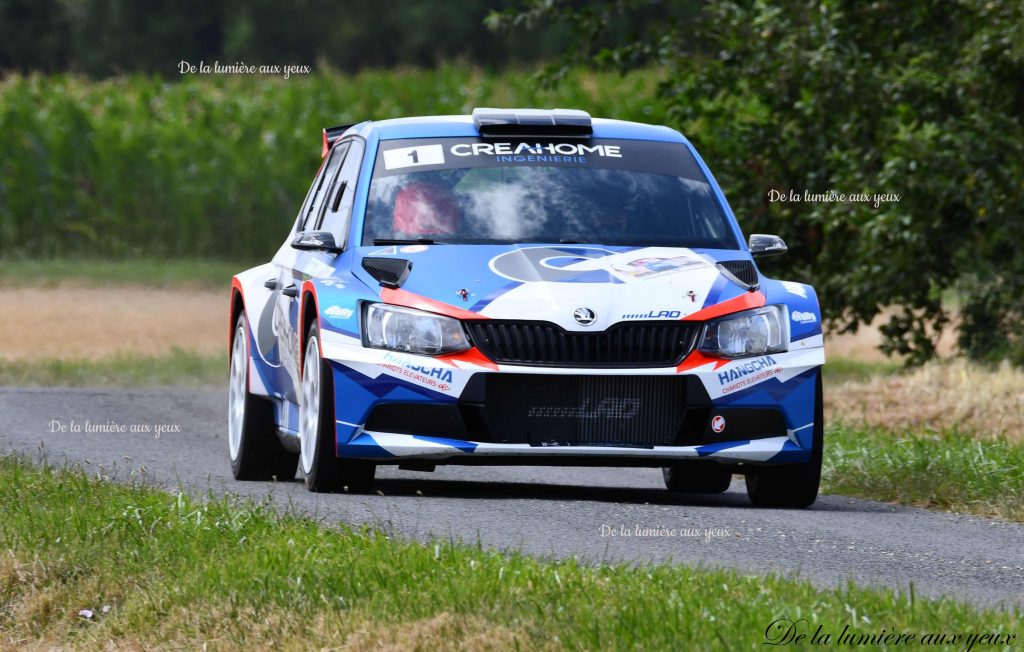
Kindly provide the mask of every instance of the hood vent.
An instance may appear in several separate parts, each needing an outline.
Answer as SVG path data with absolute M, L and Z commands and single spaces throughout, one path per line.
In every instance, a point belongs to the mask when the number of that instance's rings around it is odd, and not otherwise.
M 742 287 L 750 291 L 756 290 L 759 285 L 759 279 L 757 270 L 752 261 L 746 260 L 736 260 L 717 263 L 716 267 L 728 278 Z
M 403 285 L 412 269 L 412 261 L 398 258 L 364 257 L 362 261 L 362 266 L 382 287 L 397 289 Z

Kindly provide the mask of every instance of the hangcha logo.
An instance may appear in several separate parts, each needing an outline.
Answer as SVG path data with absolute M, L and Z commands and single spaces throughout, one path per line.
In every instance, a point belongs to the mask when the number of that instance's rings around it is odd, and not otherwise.
M 527 413 L 527 417 L 546 418 L 566 418 L 587 419 L 602 418 L 626 420 L 633 419 L 638 413 L 641 403 L 639 399 L 619 398 L 605 398 L 592 408 L 590 399 L 585 399 L 578 407 L 561 407 L 551 406 L 531 407 Z
M 448 383 L 454 382 L 452 369 L 447 369 L 440 367 L 427 367 L 413 363 L 411 359 L 401 355 L 388 352 L 384 356 L 384 362 L 399 366 L 427 377 L 433 378 Z
M 723 385 L 740 379 L 748 375 L 776 365 L 777 364 L 773 357 L 769 356 L 752 360 L 735 366 L 718 374 L 719 381 Z

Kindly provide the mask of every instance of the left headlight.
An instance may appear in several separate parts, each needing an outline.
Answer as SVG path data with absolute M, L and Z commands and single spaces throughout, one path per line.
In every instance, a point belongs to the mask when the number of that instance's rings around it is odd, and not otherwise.
M 460 322 L 451 318 L 414 309 L 378 303 L 367 305 L 364 315 L 364 329 L 367 344 L 371 347 L 427 355 L 439 355 L 463 351 L 471 348 L 468 339 Z
M 741 312 L 719 318 L 706 324 L 698 349 L 702 352 L 721 357 L 738 358 L 781 352 L 787 349 L 788 336 L 785 306 L 773 305 Z

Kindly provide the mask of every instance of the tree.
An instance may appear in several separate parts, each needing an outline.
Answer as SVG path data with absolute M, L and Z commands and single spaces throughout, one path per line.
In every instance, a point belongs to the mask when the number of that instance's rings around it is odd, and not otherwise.
M 1024 364 L 1024 128 L 1024 6 L 1019 2 L 964 0 L 955 3 L 839 0 L 820 2 L 710 1 L 699 12 L 652 0 L 601 0 L 584 4 L 546 0 L 531 0 L 517 8 L 490 15 L 489 24 L 498 29 L 557 23 L 569 26 L 576 40 L 563 58 L 544 72 L 550 82 L 568 67 L 582 63 L 626 69 L 656 64 L 668 72 L 655 98 L 667 105 L 673 124 L 692 139 L 716 173 L 734 209 L 749 232 L 777 232 L 790 241 L 792 254 L 768 270 L 810 280 L 817 285 L 827 320 L 844 330 L 854 330 L 889 306 L 897 309 L 883 328 L 885 349 L 918 363 L 934 355 L 936 337 L 951 316 L 944 298 L 956 292 L 960 348 L 974 358 L 1012 357 Z M 829 191 L 845 195 L 844 201 L 830 201 Z M 869 201 L 850 201 L 850 195 L 866 194 Z M 793 194 L 804 201 L 772 201 Z M 622 23 L 635 25 L 633 32 L 623 35 Z

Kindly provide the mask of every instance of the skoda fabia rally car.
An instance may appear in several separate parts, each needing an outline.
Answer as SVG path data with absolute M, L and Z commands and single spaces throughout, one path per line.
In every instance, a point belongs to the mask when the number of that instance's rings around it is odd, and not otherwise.
M 477 109 L 471 115 L 386 120 L 324 130 L 322 164 L 286 240 L 271 262 L 235 275 L 231 290 L 229 452 L 236 479 L 292 479 L 299 467 L 308 489 L 366 491 L 380 463 L 428 471 L 438 464 L 660 466 L 670 491 L 725 492 L 734 473 L 744 474 L 751 501 L 766 506 L 808 506 L 817 496 L 822 456 L 822 335 L 817 297 L 809 285 L 765 278 L 754 260 L 786 251 L 781 238 L 753 234 L 747 244 L 718 185 L 689 141 L 668 127 L 592 118 L 583 111 Z

